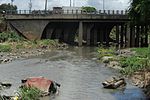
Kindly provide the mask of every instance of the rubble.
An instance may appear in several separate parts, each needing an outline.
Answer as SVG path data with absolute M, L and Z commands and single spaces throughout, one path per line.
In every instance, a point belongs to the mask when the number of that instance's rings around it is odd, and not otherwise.
M 114 77 L 111 79 L 107 80 L 103 82 L 102 83 L 103 87 L 109 89 L 117 89 L 118 88 L 126 85 L 125 79 L 123 78 L 118 78 Z

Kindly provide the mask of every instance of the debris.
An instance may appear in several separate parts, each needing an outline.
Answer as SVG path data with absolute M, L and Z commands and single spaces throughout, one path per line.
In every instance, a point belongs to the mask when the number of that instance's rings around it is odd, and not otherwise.
M 22 81 L 23 85 L 22 86 L 30 87 L 34 87 L 42 91 L 44 94 L 48 95 L 52 93 L 55 94 L 57 91 L 57 87 L 61 87 L 59 86 L 61 85 L 53 81 L 43 77 L 29 77 L 31 78 L 27 78 L 23 80 Z
M 118 79 L 114 77 L 112 79 L 104 81 L 102 84 L 104 87 L 104 88 L 113 89 L 117 89 L 119 87 L 127 85 L 126 84 L 125 79 L 124 78 L 120 78 Z

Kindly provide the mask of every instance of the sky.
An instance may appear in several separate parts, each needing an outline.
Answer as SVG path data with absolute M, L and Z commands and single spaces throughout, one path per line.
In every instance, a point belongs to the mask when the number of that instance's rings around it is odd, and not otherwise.
M 99 10 L 102 10 L 103 8 L 103 2 L 104 4 L 104 9 L 109 10 L 124 10 L 128 8 L 129 4 L 129 1 L 131 0 L 74 0 L 75 4 L 75 6 L 79 7 L 86 6 L 92 6 Z M 53 7 L 60 6 L 58 7 L 65 6 L 69 6 L 70 4 L 70 0 L 48 0 L 48 9 L 52 9 L 52 7 Z M 19 0 L 14 0 L 14 3 L 12 4 L 17 5 L 18 9 L 21 10 L 28 10 L 29 8 L 29 2 L 30 0 Z M 32 1 L 32 9 L 35 10 L 33 9 L 39 10 L 43 10 L 45 7 L 44 8 L 45 4 L 45 0 L 32 0 L 30 1 Z M 0 0 L 0 4 L 6 3 L 10 3 L 12 1 L 10 0 Z M 73 0 L 72 1 L 73 3 Z

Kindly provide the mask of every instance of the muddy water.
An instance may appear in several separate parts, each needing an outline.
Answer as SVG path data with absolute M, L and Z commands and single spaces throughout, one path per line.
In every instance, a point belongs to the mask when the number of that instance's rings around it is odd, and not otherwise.
M 47 97 L 42 99 L 45 100 L 144 100 L 144 96 L 141 90 L 136 87 L 132 86 L 129 82 L 128 84 L 124 89 L 112 90 L 107 90 L 102 88 L 101 82 L 106 79 L 110 77 L 110 76 L 119 75 L 115 70 L 108 68 L 104 67 L 104 65 L 97 62 L 96 52 L 94 52 L 96 48 L 83 47 L 81 48 L 71 47 L 67 50 L 62 50 L 54 51 L 38 57 L 33 57 L 28 59 L 24 59 L 18 60 L 8 64 L 1 64 L 0 67 L 0 81 L 9 81 L 13 83 L 13 85 L 11 89 L 4 92 L 4 94 L 9 94 L 13 93 L 20 84 L 20 80 L 27 77 L 36 76 L 43 76 L 56 81 L 57 82 L 61 84 L 61 86 L 59 90 L 60 91 L 58 95 L 57 96 Z

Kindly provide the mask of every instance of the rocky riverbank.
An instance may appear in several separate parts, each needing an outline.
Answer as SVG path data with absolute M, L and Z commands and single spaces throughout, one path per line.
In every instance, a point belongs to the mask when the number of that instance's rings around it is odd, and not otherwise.
M 10 63 L 11 61 L 23 58 L 28 58 L 30 57 L 42 55 L 46 53 L 47 52 L 49 52 L 56 49 L 64 49 L 68 48 L 68 45 L 64 43 L 60 44 L 58 43 L 57 45 L 53 46 L 47 45 L 47 46 L 45 45 L 41 46 L 43 45 L 37 46 L 36 44 L 36 47 L 32 47 L 30 44 L 31 47 L 27 47 L 27 46 L 23 48 L 18 49 L 14 48 L 9 52 L 0 52 L 0 64 L 5 63 Z M 15 45 L 13 46 L 19 45 L 15 43 Z M 6 44 L 6 43 L 2 43 L 2 44 Z M 9 44 L 11 43 L 7 43 L 7 44 L 11 45 Z
M 131 49 L 127 49 L 117 50 L 117 52 L 114 48 L 106 49 L 102 49 L 102 48 L 98 50 L 99 54 L 100 61 L 101 61 L 106 64 L 104 65 L 107 67 L 113 68 L 118 70 L 124 75 L 130 79 L 132 80 L 133 85 L 137 86 L 143 89 L 147 96 L 150 96 L 150 68 L 149 59 L 147 58 L 148 54 L 148 48 L 143 48 Z

